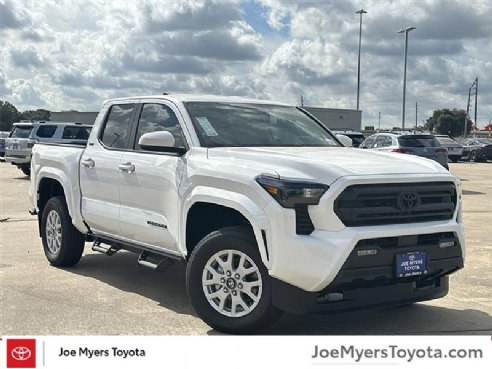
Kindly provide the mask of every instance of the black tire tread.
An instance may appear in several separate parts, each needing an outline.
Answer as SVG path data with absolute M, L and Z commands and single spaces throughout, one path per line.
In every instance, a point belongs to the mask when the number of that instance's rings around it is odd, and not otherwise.
M 56 196 L 48 200 L 42 214 L 41 229 L 43 246 L 45 254 L 50 264 L 59 267 L 69 267 L 78 263 L 82 255 L 85 243 L 85 236 L 77 230 L 72 223 L 65 200 L 64 196 Z M 58 254 L 52 254 L 47 247 L 46 238 L 46 227 L 47 215 L 52 210 L 57 211 L 60 217 L 62 226 L 62 244 Z
M 212 232 L 203 238 L 194 249 L 188 261 L 186 272 L 186 286 L 192 304 L 195 310 L 202 320 L 216 330 L 228 333 L 237 334 L 244 334 L 253 333 L 266 328 L 272 324 L 282 315 L 282 311 L 274 307 L 271 303 L 271 293 L 268 273 L 261 259 L 253 233 L 250 227 L 228 227 Z M 211 255 L 220 249 L 220 243 L 228 239 L 236 242 L 228 245 L 236 245 L 236 248 L 248 254 L 257 264 L 261 271 L 264 286 L 262 300 L 266 299 L 257 306 L 252 313 L 244 317 L 236 318 L 228 318 L 215 311 L 206 300 L 202 290 L 201 281 L 202 269 L 196 270 L 195 266 L 200 266 L 200 263 L 205 263 Z

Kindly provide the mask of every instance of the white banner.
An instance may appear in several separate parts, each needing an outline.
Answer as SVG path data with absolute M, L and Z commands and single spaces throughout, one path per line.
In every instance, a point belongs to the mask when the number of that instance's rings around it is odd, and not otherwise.
M 332 368 L 348 368 L 364 366 L 390 366 L 422 368 L 448 367 L 466 364 L 478 368 L 490 368 L 492 361 L 492 342 L 490 336 L 289 336 L 285 337 L 273 336 L 170 336 L 159 337 L 139 336 L 67 336 L 9 337 L 3 336 L 0 342 L 1 349 L 0 368 L 45 368 L 49 369 L 104 368 L 132 369 L 137 368 L 171 368 L 175 369 L 188 368 L 231 368 L 235 369 L 270 368 L 313 368 L 326 366 Z

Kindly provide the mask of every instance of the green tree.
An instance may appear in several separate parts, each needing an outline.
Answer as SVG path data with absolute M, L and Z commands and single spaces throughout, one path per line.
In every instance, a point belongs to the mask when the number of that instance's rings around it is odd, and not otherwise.
M 465 118 L 467 113 L 462 109 L 454 109 L 450 110 L 445 108 L 434 111 L 432 116 L 428 118 L 425 125 L 425 129 L 440 134 L 444 134 L 448 135 L 452 137 L 463 136 Z M 467 134 L 470 133 L 473 123 L 468 117 L 467 122 Z
M 21 119 L 25 120 L 44 121 L 49 121 L 50 119 L 50 111 L 49 111 L 45 109 L 39 109 L 35 110 L 29 110 L 22 112 L 21 117 Z
M 20 117 L 20 114 L 16 107 L 10 103 L 6 101 L 0 101 L 0 131 L 10 131 L 13 123 L 19 121 Z

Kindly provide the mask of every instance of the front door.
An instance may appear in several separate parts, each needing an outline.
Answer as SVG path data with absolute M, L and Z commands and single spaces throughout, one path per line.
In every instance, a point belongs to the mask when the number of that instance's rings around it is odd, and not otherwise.
M 138 114 L 138 123 L 132 151 L 123 152 L 121 163 L 120 199 L 121 203 L 120 224 L 122 234 L 126 239 L 163 249 L 169 252 L 178 253 L 179 215 L 179 197 L 178 190 L 184 167 L 184 159 L 174 154 L 145 151 L 139 147 L 138 140 L 145 133 L 164 130 L 171 132 L 175 139 L 175 147 L 185 147 L 185 138 L 178 118 L 179 114 L 175 107 L 159 101 L 154 103 L 144 103 Z

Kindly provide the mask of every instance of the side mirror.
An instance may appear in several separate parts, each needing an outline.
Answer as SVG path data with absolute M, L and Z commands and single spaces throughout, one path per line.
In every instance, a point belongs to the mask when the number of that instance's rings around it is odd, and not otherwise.
M 177 153 L 182 155 L 186 152 L 186 148 L 182 147 L 175 147 L 175 139 L 171 133 L 167 131 L 156 131 L 143 134 L 140 138 L 138 142 L 139 146 L 144 150 L 160 152 L 170 152 Z
M 352 139 L 347 136 L 340 134 L 336 134 L 337 139 L 346 147 L 352 147 Z

